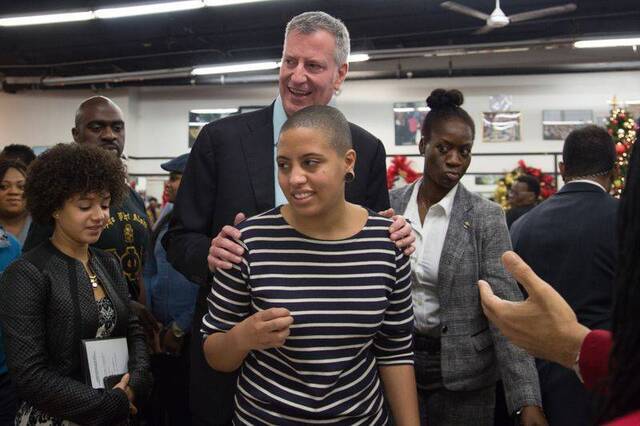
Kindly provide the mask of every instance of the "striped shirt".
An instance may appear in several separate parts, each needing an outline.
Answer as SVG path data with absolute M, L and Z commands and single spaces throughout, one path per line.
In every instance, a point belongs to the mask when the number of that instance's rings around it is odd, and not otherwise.
M 389 238 L 390 220 L 371 212 L 363 229 L 348 239 L 330 241 L 313 239 L 298 232 L 285 221 L 277 208 L 244 221 L 238 228 L 241 232 L 240 244 L 246 249 L 241 264 L 228 271 L 217 270 L 208 300 L 208 312 L 203 319 L 203 333 L 225 332 L 247 317 L 259 311 L 275 307 L 286 307 L 295 319 L 284 347 L 251 351 L 242 365 L 237 385 L 234 424 L 271 425 L 301 424 L 362 425 L 385 425 L 389 422 L 377 367 L 401 364 L 413 364 L 412 336 L 413 322 L 409 260 Z

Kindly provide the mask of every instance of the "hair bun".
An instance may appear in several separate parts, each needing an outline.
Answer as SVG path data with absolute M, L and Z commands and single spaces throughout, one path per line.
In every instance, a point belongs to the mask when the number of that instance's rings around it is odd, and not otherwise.
M 426 102 L 429 108 L 433 110 L 443 109 L 456 108 L 460 107 L 463 103 L 464 99 L 462 92 L 456 89 L 448 90 L 439 88 L 432 91 Z

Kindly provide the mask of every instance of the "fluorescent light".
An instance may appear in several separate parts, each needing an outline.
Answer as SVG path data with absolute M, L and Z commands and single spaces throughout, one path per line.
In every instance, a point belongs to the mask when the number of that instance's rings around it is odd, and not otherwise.
M 238 112 L 240 110 L 237 108 L 218 108 L 214 109 L 196 109 L 188 111 L 191 113 L 200 114 L 229 114 Z M 208 123 L 204 123 L 202 124 L 206 124 Z M 193 123 L 196 124 L 198 123 Z
M 14 17 L 0 18 L 0 26 L 6 27 L 19 26 L 36 25 L 68 22 L 87 21 L 95 18 L 93 12 L 89 11 L 84 11 L 82 12 L 60 13 Z
M 575 42 L 574 45 L 575 48 L 593 48 L 616 47 L 635 46 L 640 45 L 640 38 L 626 38 L 622 39 L 609 39 L 587 40 L 583 40 Z
M 368 54 L 351 54 L 350 56 L 349 54 L 348 61 L 350 63 L 357 62 L 361 62 L 368 61 L 370 58 Z
M 205 5 L 211 7 L 213 7 L 231 5 L 246 3 L 253 3 L 257 2 L 268 1 L 269 0 L 203 0 Z
M 221 74 L 256 71 L 275 69 L 279 67 L 279 63 L 274 61 L 269 62 L 256 62 L 235 64 L 227 65 L 211 66 L 199 67 L 192 70 L 191 75 L 202 75 Z
M 200 0 L 190 0 L 188 1 L 181 1 L 147 4 L 143 5 L 120 7 L 97 9 L 94 13 L 97 18 L 106 19 L 153 14 L 189 10 L 200 8 L 205 6 Z

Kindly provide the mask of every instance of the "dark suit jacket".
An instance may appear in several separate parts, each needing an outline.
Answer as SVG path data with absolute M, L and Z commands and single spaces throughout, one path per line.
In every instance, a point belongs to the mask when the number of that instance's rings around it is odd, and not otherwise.
M 527 405 L 541 406 L 540 392 L 533 358 L 512 344 L 488 321 L 481 308 L 477 283 L 479 279 L 488 280 L 494 292 L 502 298 L 510 300 L 521 300 L 522 296 L 516 284 L 506 273 L 500 259 L 502 254 L 511 248 L 504 215 L 500 206 L 469 191 L 460 183 L 454 199 L 451 215 L 439 264 L 438 281 L 438 297 L 440 305 L 441 325 L 441 363 L 443 383 L 446 389 L 453 391 L 469 391 L 490 387 L 501 377 L 505 386 L 508 410 L 512 413 Z M 419 182 L 393 190 L 390 195 L 392 207 L 400 214 L 405 213 L 413 189 Z
M 194 319 L 194 330 L 199 336 L 199 326 L 206 307 L 206 298 L 209 292 L 207 257 L 212 238 L 227 224 L 232 224 L 236 214 L 242 212 L 251 216 L 275 207 L 274 168 L 273 105 L 253 112 L 224 118 L 206 125 L 201 131 L 192 149 L 177 197 L 173 218 L 170 227 L 162 242 L 172 265 L 190 280 L 203 286 L 199 294 Z M 346 185 L 346 197 L 348 201 L 379 211 L 390 207 L 386 185 L 385 151 L 381 142 L 372 135 L 354 124 L 350 124 L 354 148 L 357 154 L 354 181 Z M 190 398 L 192 410 L 197 417 L 212 424 L 229 422 L 233 411 L 233 395 L 235 391 L 235 375 L 215 372 L 204 363 L 201 342 L 195 337 L 193 348 Z
M 610 329 L 613 285 L 617 254 L 617 219 L 618 201 L 595 185 L 577 182 L 567 184 L 556 194 L 536 207 L 514 223 L 511 229 L 511 236 L 514 249 L 532 268 L 539 276 L 553 286 L 565 299 L 576 313 L 579 322 L 590 328 Z
M 0 316 L 11 377 L 15 381 L 19 396 L 51 416 L 66 419 L 82 425 L 112 425 L 127 420 L 129 413 L 129 403 L 125 394 L 118 390 L 97 390 L 85 384 L 81 369 L 81 339 L 95 339 L 98 323 L 98 313 L 91 284 L 82 263 L 63 254 L 48 240 L 24 255 L 6 269 L 0 281 Z M 126 337 L 129 351 L 129 385 L 133 388 L 137 401 L 144 401 L 151 388 L 152 380 L 144 333 L 136 316 L 129 311 L 129 298 L 121 267 L 115 257 L 99 249 L 91 248 L 91 265 L 116 311 L 116 325 L 111 337 Z

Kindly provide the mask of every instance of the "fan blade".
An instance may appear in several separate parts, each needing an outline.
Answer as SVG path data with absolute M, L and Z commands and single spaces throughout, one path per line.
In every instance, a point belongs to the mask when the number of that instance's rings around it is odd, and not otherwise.
M 483 20 L 487 20 L 489 17 L 489 15 L 484 13 L 452 1 L 446 1 L 442 3 L 441 2 L 440 6 L 445 9 L 463 14 Z
M 485 34 L 495 29 L 495 28 L 488 25 L 485 25 L 485 26 L 477 30 L 472 33 L 474 35 L 478 35 Z
M 577 5 L 574 3 L 569 3 L 565 5 L 546 8 L 532 11 L 515 14 L 509 16 L 510 22 L 520 22 L 539 18 L 551 15 L 566 13 L 574 11 L 577 9 Z

